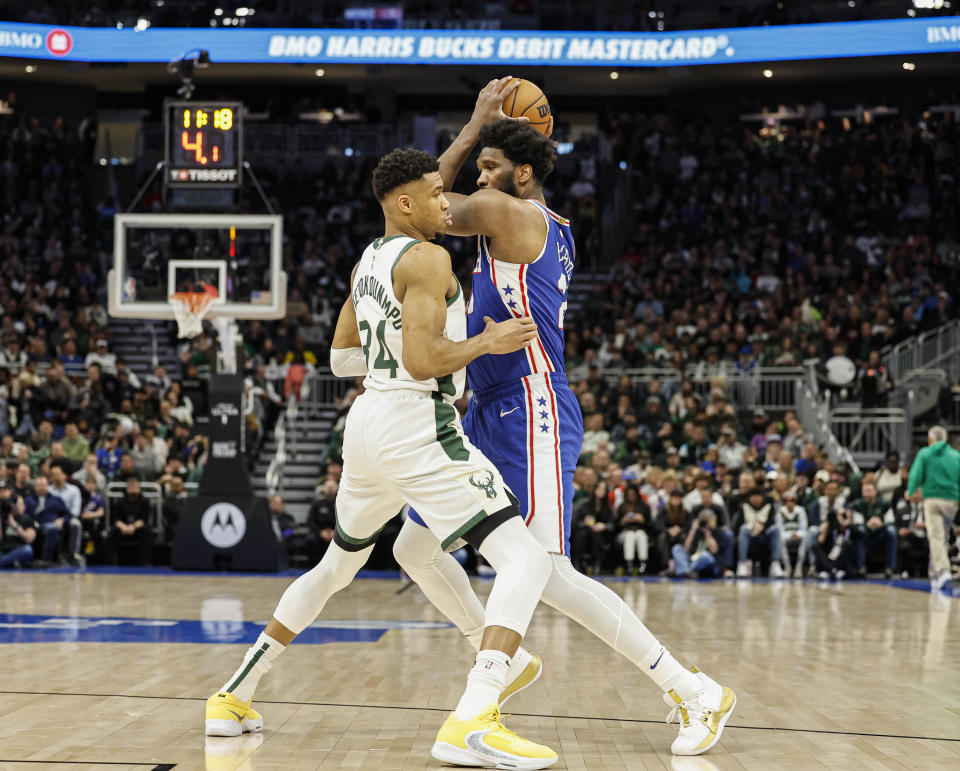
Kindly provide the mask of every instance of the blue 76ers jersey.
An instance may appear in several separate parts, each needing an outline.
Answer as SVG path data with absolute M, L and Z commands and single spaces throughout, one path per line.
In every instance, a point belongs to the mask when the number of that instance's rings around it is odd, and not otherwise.
M 547 225 L 547 234 L 543 251 L 533 263 L 517 264 L 493 259 L 489 253 L 485 238 L 479 236 L 479 253 L 472 277 L 472 294 L 467 310 L 468 336 L 478 335 L 484 328 L 484 315 L 498 322 L 514 317 L 531 316 L 538 326 L 538 338 L 528 349 L 505 355 L 483 355 L 467 365 L 469 388 L 482 392 L 508 382 L 516 382 L 525 376 L 555 372 L 564 373 L 564 344 L 563 319 L 567 304 L 567 292 L 574 268 L 574 241 L 569 221 L 561 217 L 539 202 L 528 199 L 528 203 L 540 209 Z
M 520 265 L 492 259 L 483 236 L 479 241 L 479 254 L 473 276 L 473 289 L 467 315 L 468 335 L 477 335 L 484 327 L 484 315 L 499 321 L 530 314 L 537 323 L 539 339 L 525 350 L 506 355 L 485 355 L 467 365 L 468 382 L 474 393 L 463 421 L 464 431 L 477 448 L 496 465 L 517 500 L 518 509 L 533 536 L 550 552 L 568 555 L 572 520 L 573 475 L 582 445 L 583 425 L 577 398 L 570 389 L 565 377 L 563 320 L 574 263 L 574 244 L 569 223 L 535 200 L 527 202 L 540 210 L 548 227 L 543 251 L 534 262 Z M 411 521 L 424 525 L 420 516 L 411 510 Z

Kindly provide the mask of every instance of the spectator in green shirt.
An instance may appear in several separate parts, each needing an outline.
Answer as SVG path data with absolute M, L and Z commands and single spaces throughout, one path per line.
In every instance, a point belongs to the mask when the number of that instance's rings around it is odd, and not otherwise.
M 80 434 L 76 424 L 72 422 L 66 425 L 65 430 L 65 435 L 61 442 L 64 452 L 64 456 L 69 460 L 74 462 L 78 465 L 82 464 L 89 453 L 89 443 L 86 438 Z

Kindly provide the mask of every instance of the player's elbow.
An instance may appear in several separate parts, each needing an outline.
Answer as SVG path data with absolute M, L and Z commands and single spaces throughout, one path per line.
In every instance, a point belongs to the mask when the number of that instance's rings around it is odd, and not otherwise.
M 429 364 L 429 359 L 421 353 L 409 353 L 404 351 L 402 358 L 404 367 L 414 380 L 427 380 L 435 376 Z

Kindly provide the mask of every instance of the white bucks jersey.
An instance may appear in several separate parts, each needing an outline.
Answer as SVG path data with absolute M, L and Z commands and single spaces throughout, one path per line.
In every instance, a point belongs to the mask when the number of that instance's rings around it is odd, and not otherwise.
M 365 388 L 378 391 L 401 389 L 431 392 L 440 396 L 447 401 L 454 401 L 462 395 L 465 383 L 465 368 L 453 374 L 427 380 L 417 380 L 403 367 L 402 305 L 396 297 L 393 286 L 393 269 L 405 251 L 420 242 L 403 234 L 377 239 L 366 248 L 354 273 L 352 295 L 362 345 L 368 370 L 364 383 Z M 453 341 L 466 340 L 466 313 L 463 295 L 458 284 L 456 295 L 447 300 L 447 315 L 443 336 Z

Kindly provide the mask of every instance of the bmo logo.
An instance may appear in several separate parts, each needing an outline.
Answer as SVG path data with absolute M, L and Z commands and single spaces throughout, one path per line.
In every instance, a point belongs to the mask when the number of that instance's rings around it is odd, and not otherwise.
M 46 48 L 53 56 L 65 56 L 72 50 L 73 42 L 71 34 L 67 31 L 60 28 L 49 31 L 46 37 Z

